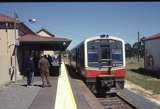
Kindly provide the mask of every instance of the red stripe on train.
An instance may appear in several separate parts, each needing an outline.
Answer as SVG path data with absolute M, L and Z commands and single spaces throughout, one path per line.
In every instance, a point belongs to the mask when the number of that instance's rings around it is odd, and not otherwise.
M 85 69 L 85 76 L 88 77 L 95 77 L 99 75 L 115 75 L 115 77 L 125 77 L 126 73 L 126 70 L 124 69 L 111 70 L 111 74 L 109 71 L 110 70 L 93 70 Z

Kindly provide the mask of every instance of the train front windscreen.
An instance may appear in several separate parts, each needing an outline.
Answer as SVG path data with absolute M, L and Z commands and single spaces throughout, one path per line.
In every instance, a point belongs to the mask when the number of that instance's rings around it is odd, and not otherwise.
M 88 67 L 97 67 L 101 68 L 114 67 L 118 67 L 123 65 L 123 55 L 122 42 L 120 41 L 114 40 L 108 39 L 110 40 L 105 39 L 104 41 L 104 39 L 102 40 L 101 39 L 97 40 L 89 41 L 87 44 L 87 49 L 88 53 L 87 51 L 88 57 Z

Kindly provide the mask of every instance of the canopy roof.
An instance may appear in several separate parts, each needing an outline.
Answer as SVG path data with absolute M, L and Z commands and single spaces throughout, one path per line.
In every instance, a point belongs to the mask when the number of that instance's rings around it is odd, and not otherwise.
M 0 22 L 13 22 L 17 21 L 15 18 L 5 15 L 1 13 L 0 14 Z
M 160 39 L 160 33 L 157 33 L 153 35 L 146 38 L 145 37 L 145 41 L 157 39 Z
M 66 38 L 56 37 L 47 37 L 38 35 L 30 34 L 26 34 L 28 35 L 21 36 L 17 39 L 19 43 L 19 46 L 27 47 L 31 47 L 35 49 L 49 50 L 62 51 L 66 49 L 69 45 L 71 42 L 71 40 Z

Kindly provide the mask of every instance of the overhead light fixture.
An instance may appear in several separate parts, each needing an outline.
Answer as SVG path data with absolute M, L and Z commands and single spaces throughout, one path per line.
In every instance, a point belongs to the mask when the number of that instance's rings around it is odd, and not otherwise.
M 66 42 L 63 42 L 63 46 L 67 45 L 66 44 Z
M 29 22 L 34 23 L 36 22 L 36 19 L 29 19 Z

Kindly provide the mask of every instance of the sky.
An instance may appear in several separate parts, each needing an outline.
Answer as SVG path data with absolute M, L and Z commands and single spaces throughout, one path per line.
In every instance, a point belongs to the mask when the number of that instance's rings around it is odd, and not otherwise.
M 13 16 L 13 10 L 15 10 L 19 17 L 19 19 L 35 32 L 39 30 L 40 28 L 44 28 L 58 37 L 63 37 L 71 39 L 72 41 L 69 47 L 70 50 L 72 48 L 82 41 L 87 38 L 92 37 L 103 34 L 107 34 L 113 36 L 121 38 L 127 43 L 132 44 L 137 41 L 137 32 L 140 31 L 140 38 L 145 36 L 146 37 L 150 36 L 160 31 L 160 2 L 74 2 L 66 2 L 60 3 L 56 2 L 36 3 L 11 3 L 0 3 L 0 12 L 9 16 Z M 32 24 L 27 20 L 32 18 L 36 19 L 36 23 Z

